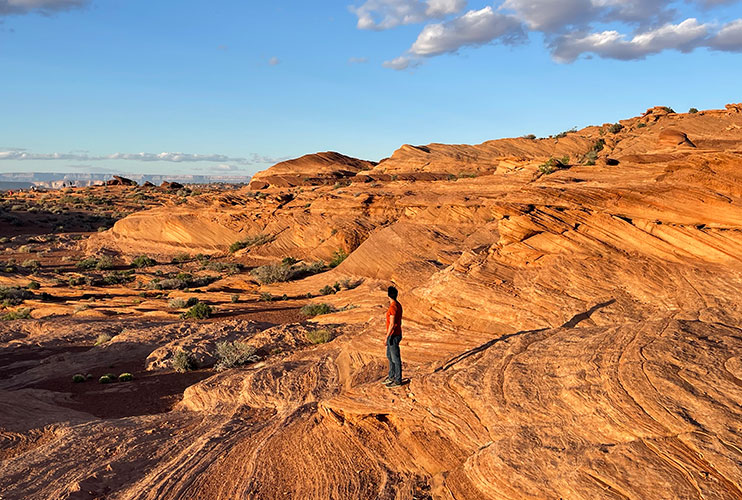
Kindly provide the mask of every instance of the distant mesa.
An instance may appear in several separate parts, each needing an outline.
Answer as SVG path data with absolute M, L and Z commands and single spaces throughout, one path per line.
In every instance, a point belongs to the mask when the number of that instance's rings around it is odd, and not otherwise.
M 137 182 L 127 178 L 116 175 L 114 175 L 112 179 L 107 181 L 105 185 L 112 186 L 138 186 Z
M 314 154 L 310 154 L 294 159 L 279 163 L 255 175 L 250 184 L 250 188 L 254 190 L 264 189 L 270 186 L 283 188 L 307 185 L 318 185 L 333 184 L 343 179 L 353 177 L 360 172 L 372 169 L 376 166 L 376 162 L 362 160 L 344 155 L 336 152 L 321 152 Z

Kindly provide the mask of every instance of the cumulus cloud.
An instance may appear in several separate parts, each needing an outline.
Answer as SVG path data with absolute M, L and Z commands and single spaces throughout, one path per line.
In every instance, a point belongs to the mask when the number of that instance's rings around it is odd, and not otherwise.
M 727 23 L 708 42 L 708 46 L 713 49 L 724 51 L 737 52 L 742 52 L 742 19 Z
M 283 160 L 286 158 L 275 158 L 253 154 L 248 157 L 232 157 L 217 154 L 209 155 L 169 152 L 157 153 L 115 153 L 107 155 L 91 155 L 83 153 L 35 153 L 20 149 L 11 149 L 4 151 L 0 151 L 0 161 L 7 160 L 26 161 L 30 160 L 43 161 L 52 161 L 56 160 L 85 162 L 94 161 L 121 160 L 151 162 L 172 162 L 177 163 L 188 162 L 212 162 L 222 164 L 233 164 L 247 166 L 261 164 L 272 164 Z
M 358 19 L 357 24 L 358 29 L 377 30 L 386 30 L 397 26 L 424 22 L 428 20 L 442 18 L 461 11 L 466 7 L 466 0 L 366 0 L 360 7 L 351 7 L 351 11 L 355 13 Z
M 462 16 L 447 22 L 427 25 L 409 50 L 412 55 L 424 57 L 428 57 L 450 52 L 456 52 L 460 47 L 487 44 L 497 39 L 504 43 L 513 43 L 524 40 L 526 36 L 519 21 L 514 17 L 494 12 L 492 8 L 488 6 L 480 10 L 468 12 Z
M 74 9 L 83 7 L 89 4 L 91 0 L 0 0 L 0 16 L 24 14 L 36 11 L 47 15 L 56 12 Z
M 630 39 L 616 31 L 606 31 L 584 35 L 578 34 L 570 34 L 559 37 L 553 44 L 552 54 L 555 60 L 562 62 L 572 62 L 583 53 L 592 53 L 602 57 L 623 60 L 643 59 L 648 55 L 671 49 L 688 52 L 703 44 L 709 33 L 709 25 L 701 24 L 695 19 L 690 18 L 677 25 L 668 24 L 656 29 L 647 31 L 636 35 Z
M 529 32 L 540 32 L 555 61 L 569 64 L 584 55 L 595 55 L 602 58 L 629 60 L 642 59 L 650 55 L 672 50 L 686 53 L 704 47 L 713 50 L 742 52 L 742 18 L 721 24 L 716 21 L 702 22 L 695 18 L 682 19 L 678 11 L 683 2 L 667 0 L 502 0 L 494 5 L 456 15 L 454 1 L 442 0 L 440 10 L 435 12 L 437 16 L 447 18 L 441 22 L 430 22 L 433 1 L 369 0 L 356 10 L 359 15 L 359 27 L 382 29 L 404 24 L 429 22 L 421 30 L 414 42 L 404 54 L 383 64 L 387 68 L 401 70 L 420 63 L 423 59 L 490 43 L 513 44 L 527 40 Z M 685 0 L 685 3 L 706 9 L 723 4 L 740 3 L 742 0 Z

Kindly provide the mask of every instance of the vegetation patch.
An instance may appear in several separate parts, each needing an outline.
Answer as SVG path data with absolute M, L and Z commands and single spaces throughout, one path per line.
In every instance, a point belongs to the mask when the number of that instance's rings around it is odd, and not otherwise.
M 335 310 L 331 305 L 324 303 L 319 303 L 315 304 L 307 304 L 301 308 L 301 313 L 308 317 L 314 317 L 320 315 L 328 314 L 334 312 Z
M 343 249 L 339 249 L 333 253 L 333 257 L 328 265 L 332 268 L 335 268 L 345 260 L 348 256 L 347 252 Z
M 208 305 L 204 303 L 199 302 L 191 307 L 188 311 L 184 312 L 182 316 L 185 319 L 206 319 L 210 317 L 213 313 L 213 309 Z
M 132 381 L 134 379 L 133 374 L 127 372 L 119 375 L 118 378 L 119 381 L 122 382 Z
M 331 330 L 324 328 L 306 331 L 306 335 L 307 339 L 313 344 L 323 344 L 328 342 L 333 339 L 333 335 Z
M 171 363 L 172 369 L 179 373 L 183 373 L 197 369 L 197 365 L 195 359 L 191 353 L 181 349 L 180 349 L 175 353 Z
M 106 333 L 102 333 L 97 336 L 94 346 L 95 345 L 96 346 L 104 344 L 108 342 L 112 339 L 112 336 Z
M 74 383 L 81 383 L 86 381 L 87 380 L 85 376 L 82 374 L 75 374 L 74 376 L 73 374 L 72 381 Z
M 237 341 L 230 342 L 226 341 L 216 343 L 217 350 L 216 354 L 218 360 L 215 366 L 216 371 L 221 371 L 249 363 L 258 361 L 259 357 L 255 354 L 256 350 L 253 346 L 243 342 Z
M 99 257 L 88 257 L 78 262 L 77 265 L 78 268 L 84 270 L 90 270 L 94 269 L 101 270 L 105 270 L 113 268 L 114 263 L 112 258 L 108 256 L 104 255 Z
M 117 381 L 117 378 L 115 374 L 105 374 L 99 378 L 99 383 L 102 384 L 106 384 L 113 383 Z
M 16 287 L 8 287 L 0 286 L 0 301 L 3 306 L 9 306 L 22 304 L 24 300 L 29 299 L 34 297 L 34 293 L 28 290 Z
M 136 257 L 136 258 L 132 260 L 131 265 L 136 268 L 141 268 L 153 266 L 157 264 L 156 260 L 146 255 L 141 255 Z
M 24 319 L 30 319 L 31 309 L 29 308 L 21 308 L 14 311 L 11 311 L 0 317 L 3 321 L 10 321 Z
M 230 253 L 234 253 L 244 248 L 258 246 L 266 244 L 274 240 L 275 236 L 271 235 L 259 234 L 260 235 L 249 236 L 241 240 L 237 241 L 230 245 L 229 250 Z

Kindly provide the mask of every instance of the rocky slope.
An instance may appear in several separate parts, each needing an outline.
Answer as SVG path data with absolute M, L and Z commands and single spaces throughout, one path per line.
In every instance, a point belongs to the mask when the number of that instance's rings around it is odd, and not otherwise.
M 101 420 L 82 413 L 64 413 L 49 394 L 30 387 L 40 372 L 24 371 L 0 382 L 4 405 L 39 408 L 40 417 L 23 425 L 15 417 L 1 421 L 10 442 L 32 442 L 4 460 L 0 488 L 6 498 L 248 498 L 729 499 L 742 498 L 742 209 L 742 112 L 735 106 L 687 115 L 656 107 L 639 117 L 543 139 L 505 139 L 474 146 L 404 146 L 381 163 L 347 170 L 347 159 L 329 164 L 326 171 L 348 171 L 337 184 L 319 183 L 283 164 L 256 176 L 252 189 L 133 214 L 87 242 L 87 250 L 172 255 L 183 251 L 221 253 L 237 239 L 257 240 L 234 254 L 245 263 L 277 262 L 286 257 L 329 260 L 339 249 L 350 255 L 334 270 L 297 281 L 264 286 L 261 292 L 297 296 L 346 279 L 363 281 L 359 287 L 312 300 L 330 303 L 342 311 L 314 318 L 337 333 L 331 343 L 309 346 L 296 325 L 260 331 L 245 326 L 243 336 L 261 346 L 278 337 L 285 348 L 248 367 L 216 374 L 187 388 L 174 412 Z M 397 283 L 406 315 L 402 351 L 409 384 L 389 391 L 377 382 L 384 374 L 383 317 L 386 285 Z M 154 326 L 128 335 L 156 360 L 173 342 L 173 332 Z M 212 342 L 201 333 L 187 338 L 182 342 Z M 294 175 L 287 185 L 266 180 Z M 30 333 L 12 336 L 14 342 L 29 341 Z

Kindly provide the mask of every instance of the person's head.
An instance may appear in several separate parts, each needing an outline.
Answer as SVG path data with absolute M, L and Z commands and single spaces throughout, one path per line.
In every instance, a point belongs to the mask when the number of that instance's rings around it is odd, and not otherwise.
M 393 286 L 389 286 L 388 289 L 388 297 L 392 300 L 396 300 L 398 296 L 398 292 L 397 288 Z

